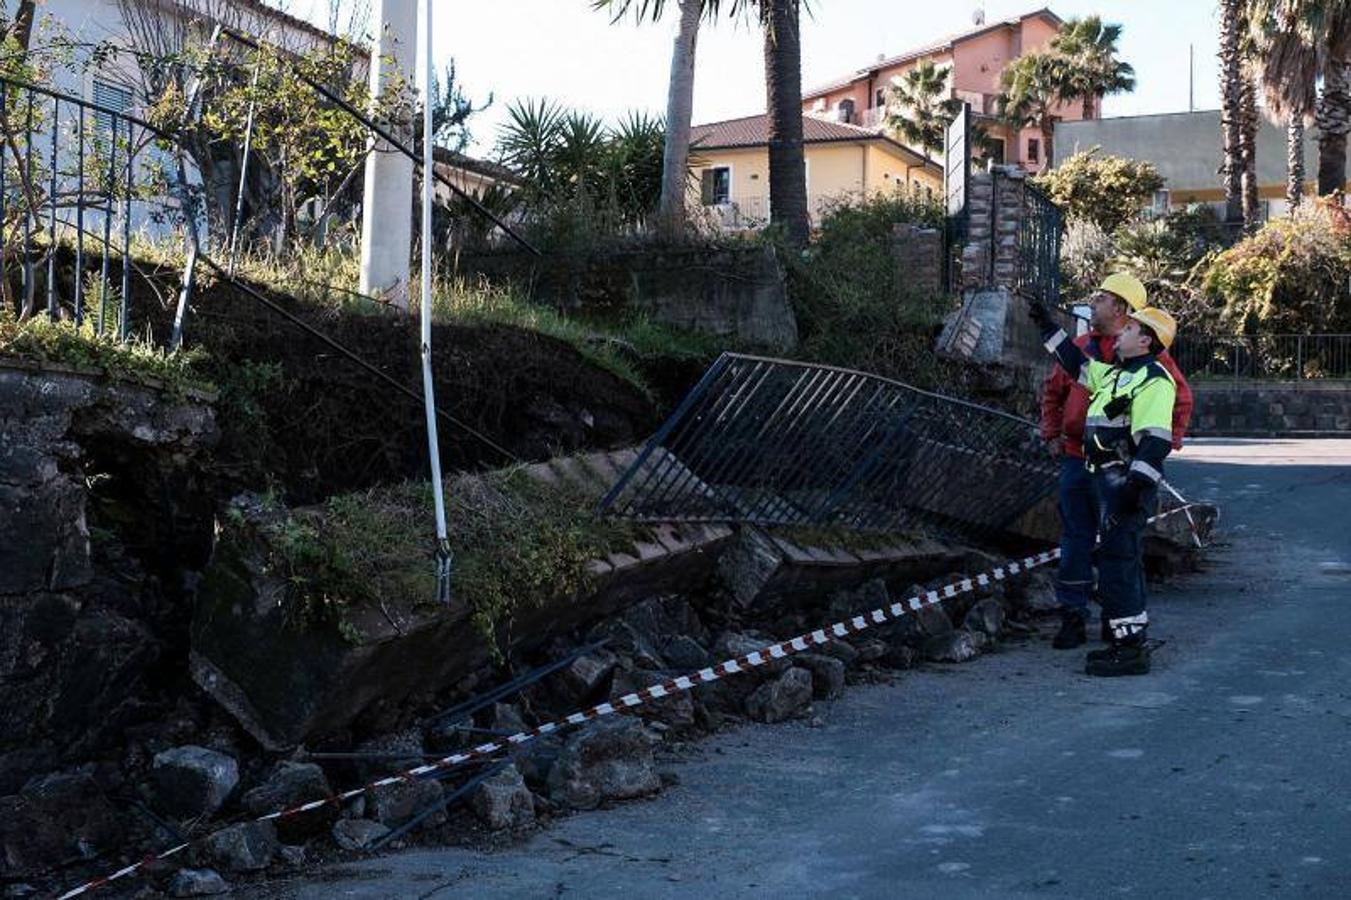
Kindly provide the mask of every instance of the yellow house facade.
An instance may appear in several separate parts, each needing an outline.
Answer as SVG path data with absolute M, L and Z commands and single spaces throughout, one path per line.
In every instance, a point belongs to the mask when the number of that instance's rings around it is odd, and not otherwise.
M 821 211 L 839 199 L 867 197 L 897 191 L 917 191 L 933 197 L 942 196 L 943 170 L 937 162 L 871 129 L 804 116 L 804 150 L 809 211 L 814 225 L 819 223 Z M 769 219 L 767 116 L 761 115 L 696 126 L 692 130 L 691 167 L 696 175 L 690 201 L 713 225 L 727 229 L 752 228 L 764 225 Z

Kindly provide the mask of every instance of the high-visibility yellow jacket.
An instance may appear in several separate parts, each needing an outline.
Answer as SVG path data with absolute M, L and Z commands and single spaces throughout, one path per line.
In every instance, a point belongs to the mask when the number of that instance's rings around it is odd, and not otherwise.
M 1089 358 L 1061 329 L 1046 341 L 1047 349 L 1054 353 L 1065 370 L 1087 388 L 1091 396 L 1085 425 L 1084 448 L 1090 465 L 1101 466 L 1126 463 L 1131 476 L 1156 484 L 1162 477 L 1164 459 L 1171 450 L 1173 414 L 1177 393 L 1176 385 L 1170 373 L 1152 354 L 1110 364 Z

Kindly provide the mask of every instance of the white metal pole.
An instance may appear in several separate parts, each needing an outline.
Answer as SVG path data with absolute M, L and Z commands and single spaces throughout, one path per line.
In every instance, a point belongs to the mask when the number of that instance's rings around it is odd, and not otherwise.
M 420 92 L 423 104 L 423 154 L 421 226 L 421 302 L 420 307 L 421 355 L 426 423 L 436 523 L 436 574 L 438 599 L 448 604 L 450 600 L 451 555 L 448 540 L 440 458 L 431 353 L 433 300 L 432 283 L 432 214 L 434 194 L 433 113 L 433 67 L 432 0 L 422 0 L 423 15 L 422 28 L 425 59 L 421 74 Z

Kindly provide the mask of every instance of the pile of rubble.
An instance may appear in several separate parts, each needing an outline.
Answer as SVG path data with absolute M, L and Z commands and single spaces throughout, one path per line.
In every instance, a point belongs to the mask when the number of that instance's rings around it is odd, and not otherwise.
M 524 687 L 511 702 L 486 705 L 469 720 L 448 723 L 432 715 L 405 729 L 358 743 L 347 752 L 264 756 L 247 736 L 203 699 L 202 708 L 130 735 L 122 765 L 101 764 L 36 779 L 0 802 L 0 873 L 13 897 L 56 874 L 53 865 L 89 860 L 66 871 L 96 871 L 118 849 L 130 855 L 192 839 L 186 851 L 145 871 L 151 885 L 176 897 L 225 892 L 234 883 L 282 873 L 348 853 L 403 846 L 410 841 L 458 843 L 528 829 L 559 815 L 654 794 L 675 779 L 659 767 L 664 749 L 745 721 L 772 723 L 815 716 L 813 703 L 838 697 L 848 683 L 875 680 L 922 663 L 962 663 L 996 648 L 1002 639 L 1032 631 L 1025 619 L 1052 602 L 1050 576 L 1040 571 L 949 600 L 871 630 L 639 708 L 520 745 L 508 758 L 441 773 L 442 780 L 412 780 L 369 791 L 345 805 L 332 804 L 274 821 L 256 821 L 270 812 L 333 796 L 334 791 L 424 764 L 427 760 L 556 719 L 598 702 L 747 653 L 819 626 L 965 577 L 956 572 L 899 590 L 879 578 L 787 610 L 766 607 L 750 615 L 730 594 L 651 597 L 598 624 L 557 639 L 539 655 L 558 658 L 586 646 L 567 666 Z

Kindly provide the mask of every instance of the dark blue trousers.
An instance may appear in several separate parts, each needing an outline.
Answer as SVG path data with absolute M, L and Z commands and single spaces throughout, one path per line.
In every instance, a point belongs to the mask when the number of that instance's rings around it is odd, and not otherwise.
M 1100 545 L 1097 552 L 1098 576 L 1098 592 L 1104 617 L 1119 640 L 1144 629 L 1147 622 L 1143 567 L 1143 538 L 1146 522 L 1157 505 L 1157 488 L 1151 488 L 1142 495 L 1139 509 L 1130 513 L 1120 512 L 1118 497 L 1125 480 L 1125 471 L 1120 466 L 1099 471 L 1095 478 L 1102 504 L 1104 517 Z
M 1065 455 L 1061 461 L 1058 489 L 1059 510 L 1062 523 L 1061 551 L 1056 586 L 1056 598 L 1063 608 L 1086 612 L 1093 586 L 1093 551 L 1101 515 L 1096 479 L 1087 471 L 1085 459 Z

